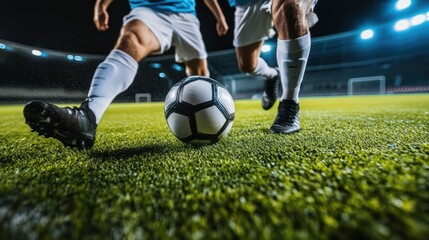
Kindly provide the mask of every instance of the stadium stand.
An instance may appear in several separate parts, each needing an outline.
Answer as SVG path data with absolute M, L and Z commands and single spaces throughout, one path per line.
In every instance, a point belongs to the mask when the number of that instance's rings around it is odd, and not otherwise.
M 376 37 L 367 41 L 359 38 L 360 31 L 354 31 L 322 37 L 313 38 L 312 48 L 304 81 L 301 90 L 301 96 L 319 96 L 348 95 L 348 79 L 381 75 L 386 77 L 385 93 L 393 94 L 398 93 L 412 93 L 429 92 L 429 72 L 427 68 L 429 64 L 429 32 L 424 30 L 425 26 L 408 29 L 406 33 L 396 32 L 388 25 L 378 26 Z M 33 99 L 40 99 L 58 102 L 80 101 L 85 96 L 90 84 L 93 72 L 98 64 L 103 60 L 105 56 L 74 53 L 68 53 L 46 49 L 36 49 L 32 47 L 0 39 L 0 102 L 23 102 Z M 168 91 L 174 83 L 186 77 L 183 65 L 176 64 L 172 55 L 148 57 L 140 63 L 140 67 L 134 82 L 128 90 L 117 97 L 114 101 L 129 102 L 134 102 L 136 94 L 144 92 L 150 94 L 152 101 L 163 101 Z M 263 83 L 263 79 L 247 75 L 240 72 L 237 65 L 234 49 L 209 53 L 209 66 L 211 77 L 218 80 L 227 87 L 235 99 L 260 98 Z M 275 54 L 275 40 L 270 40 L 265 43 L 271 45 L 271 51 L 263 52 L 261 56 L 271 65 L 276 65 Z M 368 84 L 369 90 L 360 94 L 377 92 Z

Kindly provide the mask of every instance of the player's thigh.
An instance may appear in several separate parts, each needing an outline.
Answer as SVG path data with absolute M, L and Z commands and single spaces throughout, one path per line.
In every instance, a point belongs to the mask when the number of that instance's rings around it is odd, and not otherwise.
M 141 44 L 148 47 L 148 48 L 142 51 L 148 55 L 151 54 L 161 54 L 168 50 L 171 46 L 173 33 L 173 27 L 170 21 L 170 15 L 155 11 L 149 8 L 142 7 L 135 8 L 128 14 L 123 18 L 123 27 L 124 33 L 137 34 Z
M 132 20 L 126 24 L 122 27 L 120 36 L 117 44 L 117 48 L 122 50 L 130 54 L 131 56 L 136 55 L 140 55 L 135 58 L 140 58 L 160 50 L 160 43 L 156 36 L 148 26 L 143 22 L 139 20 Z
M 270 3 L 270 1 L 264 0 L 257 0 L 250 3 L 246 5 L 237 5 L 235 10 L 234 17 L 234 37 L 233 44 L 235 48 L 240 47 L 263 41 L 274 36 L 275 34 L 273 27 L 272 16 L 269 10 L 270 9 L 265 6 Z

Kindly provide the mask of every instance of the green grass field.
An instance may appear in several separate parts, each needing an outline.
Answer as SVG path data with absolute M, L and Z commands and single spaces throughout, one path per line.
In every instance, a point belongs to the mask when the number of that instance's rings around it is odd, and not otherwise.
M 277 110 L 263 111 L 259 101 L 236 100 L 236 119 L 229 135 L 216 144 L 202 147 L 185 146 L 171 134 L 165 121 L 162 103 L 142 104 L 112 104 L 99 125 L 95 146 L 90 150 L 81 151 L 65 148 L 54 139 L 39 137 L 25 124 L 22 113 L 23 105 L 0 106 L 0 239 L 163 239 L 167 238 L 208 239 L 427 239 L 429 233 L 429 95 L 389 95 L 375 96 L 319 98 L 301 98 L 301 132 L 290 135 L 273 135 L 268 132 Z

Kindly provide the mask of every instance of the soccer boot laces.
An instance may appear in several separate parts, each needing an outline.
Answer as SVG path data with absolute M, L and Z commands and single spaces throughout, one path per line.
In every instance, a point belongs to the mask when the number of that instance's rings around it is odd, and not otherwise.
M 287 134 L 295 132 L 300 130 L 299 109 L 299 104 L 297 103 L 293 100 L 284 100 L 279 103 L 278 109 L 278 113 L 276 117 L 274 122 L 270 128 L 270 132 L 273 133 L 283 133 Z
M 24 114 L 26 124 L 28 124 L 32 130 L 37 132 L 41 136 L 56 138 L 66 146 L 73 148 L 84 149 L 84 148 L 88 149 L 93 146 L 95 139 L 97 125 L 95 122 L 95 114 L 89 109 L 87 101 L 83 102 L 80 107 L 69 107 L 61 108 L 49 103 L 41 101 L 31 101 L 25 105 L 23 112 Z
M 278 87 L 280 76 L 279 70 L 276 68 L 278 75 L 275 77 L 271 79 L 265 79 L 264 84 L 264 91 L 262 95 L 262 108 L 266 110 L 269 110 L 275 103 L 278 97 Z

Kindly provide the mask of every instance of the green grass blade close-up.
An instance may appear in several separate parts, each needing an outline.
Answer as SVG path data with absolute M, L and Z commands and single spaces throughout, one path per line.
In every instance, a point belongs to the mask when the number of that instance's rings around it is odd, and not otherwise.
M 215 144 L 196 147 L 182 143 L 170 131 L 165 120 L 163 103 L 115 103 L 110 106 L 98 127 L 96 141 L 91 150 L 81 150 L 66 148 L 55 139 L 40 137 L 25 124 L 22 112 L 23 105 L 0 105 L 0 239 L 9 239 L 210 239 L 426 239 L 429 235 L 429 94 L 424 94 L 301 98 L 300 107 L 301 131 L 290 135 L 270 134 L 268 130 L 275 118 L 277 103 L 272 110 L 264 111 L 259 100 L 235 100 L 235 122 L 228 135 Z

